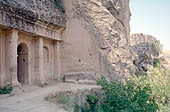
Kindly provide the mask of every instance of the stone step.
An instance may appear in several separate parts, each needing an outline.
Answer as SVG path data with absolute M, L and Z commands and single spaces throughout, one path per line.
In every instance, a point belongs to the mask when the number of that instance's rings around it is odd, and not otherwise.
M 97 77 L 95 72 L 69 72 L 71 73 L 66 73 L 64 76 L 64 81 L 67 82 L 75 83 L 84 84 L 96 84 Z

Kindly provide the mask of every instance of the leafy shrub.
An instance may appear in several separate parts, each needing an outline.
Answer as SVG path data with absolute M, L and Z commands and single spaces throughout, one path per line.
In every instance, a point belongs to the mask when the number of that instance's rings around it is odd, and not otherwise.
M 65 12 L 65 10 L 64 5 L 62 0 L 54 0 L 55 2 L 55 3 L 61 12 L 62 11 L 64 14 Z
M 149 85 L 142 85 L 131 82 L 127 82 L 126 84 L 123 83 L 118 81 L 114 81 L 110 83 L 109 84 L 103 76 L 100 80 L 98 80 L 97 84 L 101 86 L 103 91 L 103 95 L 102 96 L 98 96 L 94 95 L 93 94 L 88 96 L 87 100 L 87 104 L 84 106 L 80 106 L 80 107 L 79 111 L 84 112 L 156 112 L 158 108 L 158 106 L 152 96 L 151 98 L 152 93 L 151 89 Z
M 137 84 L 144 85 L 150 85 L 152 92 L 151 97 L 155 100 L 158 105 L 159 109 L 160 112 L 170 112 L 170 107 L 169 109 L 170 105 L 170 70 L 165 69 L 158 67 L 156 68 L 150 68 L 150 72 L 146 75 L 144 76 L 140 76 L 135 78 L 131 78 L 131 82 L 132 81 Z
M 153 66 L 156 67 L 160 67 L 160 60 L 156 58 L 154 58 L 153 62 Z
M 0 87 L 0 95 L 6 94 L 10 94 L 12 90 L 12 87 L 6 86 L 4 87 Z
M 73 109 L 71 108 L 75 107 L 73 105 L 73 100 L 72 102 L 73 98 L 72 100 L 71 95 L 69 91 L 65 91 L 67 92 L 60 92 L 56 94 L 51 94 L 47 97 L 45 97 L 45 100 L 50 101 L 52 103 L 54 103 L 58 105 L 62 108 L 69 112 L 72 112 Z
M 161 46 L 160 41 L 155 41 L 157 42 L 151 43 L 151 49 L 154 56 L 159 56 L 162 50 L 162 44 Z

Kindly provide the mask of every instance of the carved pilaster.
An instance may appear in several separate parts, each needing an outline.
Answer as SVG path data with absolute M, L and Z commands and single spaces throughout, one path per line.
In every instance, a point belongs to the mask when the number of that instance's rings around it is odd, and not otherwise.
M 0 30 L 0 86 L 5 86 L 5 32 L 2 30 Z
M 35 75 L 36 79 L 35 77 L 35 83 L 38 84 L 44 84 L 45 82 L 43 71 L 43 38 L 41 37 L 37 37 L 35 40 L 35 68 L 34 66 L 35 70 L 35 73 L 36 77 Z
M 60 55 L 60 41 L 54 41 L 54 74 L 53 78 L 57 80 L 61 80 L 61 68 Z
M 18 38 L 18 31 L 13 29 L 11 30 L 6 31 L 6 69 L 7 77 L 10 78 L 11 78 L 11 82 L 13 86 L 18 86 L 20 85 L 17 78 L 17 54 Z

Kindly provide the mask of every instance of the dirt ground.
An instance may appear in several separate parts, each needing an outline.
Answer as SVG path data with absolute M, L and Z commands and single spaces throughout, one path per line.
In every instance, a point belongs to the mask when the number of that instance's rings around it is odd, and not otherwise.
M 86 89 L 99 88 L 95 85 L 90 85 L 76 84 L 70 83 L 56 82 L 52 84 L 45 87 L 31 86 L 22 86 L 22 91 L 18 89 L 14 89 L 14 93 L 18 93 L 14 95 L 0 95 L 0 112 L 68 112 L 66 111 L 55 104 L 53 104 L 47 101 L 45 101 L 45 97 L 49 95 L 50 94 L 63 91 L 75 91 L 79 89 Z

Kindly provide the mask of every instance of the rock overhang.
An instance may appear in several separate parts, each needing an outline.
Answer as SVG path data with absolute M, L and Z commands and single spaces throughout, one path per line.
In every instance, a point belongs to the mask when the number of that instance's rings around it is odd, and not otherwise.
M 38 36 L 47 37 L 56 40 L 61 40 L 61 38 L 59 38 L 58 32 L 57 30 L 65 27 L 66 20 L 65 15 L 62 11 L 60 11 L 54 0 L 28 0 L 30 1 L 24 0 L 0 0 L 0 25 L 10 28 L 14 28 L 22 31 L 34 34 Z

